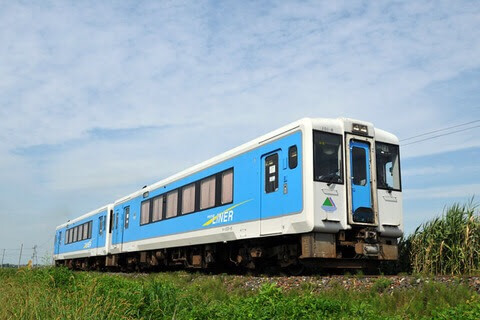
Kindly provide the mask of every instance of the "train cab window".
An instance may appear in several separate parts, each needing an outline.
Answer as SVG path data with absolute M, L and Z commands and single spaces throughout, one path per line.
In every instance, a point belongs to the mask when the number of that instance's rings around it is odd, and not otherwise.
M 278 154 L 276 153 L 274 154 L 269 156 L 265 158 L 265 192 L 268 193 L 274 192 L 278 190 Z
M 158 221 L 162 220 L 164 196 L 159 196 L 161 197 L 157 197 L 152 200 L 153 209 L 152 216 L 152 222 Z
M 142 202 L 141 207 L 141 211 L 140 224 L 143 225 L 149 223 L 150 217 L 150 200 L 145 200 L 147 201 Z
M 233 168 L 222 173 L 222 186 L 221 191 L 222 189 L 221 198 L 221 205 L 233 202 Z
M 213 207 L 215 206 L 215 189 L 216 181 L 215 176 L 213 176 L 202 180 L 200 184 L 201 185 L 200 190 L 200 208 L 201 210 Z
M 129 225 L 130 211 L 130 207 L 128 206 L 124 208 L 124 217 L 125 221 L 124 225 L 125 229 L 127 229 Z
M 313 148 L 314 154 L 314 180 L 328 183 L 343 184 L 343 163 L 342 140 L 342 136 L 340 135 L 318 131 L 314 131 L 313 140 L 314 144 Z
M 167 194 L 166 207 L 166 218 L 170 218 L 175 216 L 177 215 L 178 201 L 178 190 L 173 190 L 175 191 L 170 192 Z
M 376 142 L 376 159 L 377 181 L 377 188 L 382 189 L 401 191 L 400 163 L 399 156 L 399 149 L 398 145 L 386 144 L 387 143 Z
M 297 167 L 298 163 L 298 160 L 297 147 L 295 144 L 294 146 L 290 146 L 288 150 L 289 160 L 288 158 L 289 165 L 289 169 L 293 169 Z
M 182 188 L 182 205 L 181 210 L 182 208 L 182 214 L 185 214 L 194 212 L 195 208 L 195 183 L 193 183 Z

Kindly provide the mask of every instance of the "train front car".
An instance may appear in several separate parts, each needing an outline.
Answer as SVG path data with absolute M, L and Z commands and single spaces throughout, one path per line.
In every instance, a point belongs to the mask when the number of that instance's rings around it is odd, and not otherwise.
M 313 169 L 313 185 L 314 231 L 302 236 L 302 259 L 317 258 L 326 258 L 321 264 L 322 267 L 370 267 L 383 260 L 396 260 L 398 256 L 398 238 L 403 235 L 402 214 L 402 201 L 398 139 L 394 135 L 375 128 L 371 123 L 349 119 L 342 118 L 338 119 L 312 119 Z

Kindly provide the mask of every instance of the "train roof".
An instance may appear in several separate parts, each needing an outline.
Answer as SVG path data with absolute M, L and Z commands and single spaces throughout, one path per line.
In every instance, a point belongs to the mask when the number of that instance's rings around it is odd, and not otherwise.
M 113 204 L 108 204 L 106 205 L 101 207 L 97 209 L 91 211 L 81 216 L 71 220 L 68 220 L 67 222 L 60 225 L 56 227 L 56 230 L 63 228 L 69 225 L 71 225 L 77 222 L 87 218 L 103 211 L 108 210 L 108 207 Z

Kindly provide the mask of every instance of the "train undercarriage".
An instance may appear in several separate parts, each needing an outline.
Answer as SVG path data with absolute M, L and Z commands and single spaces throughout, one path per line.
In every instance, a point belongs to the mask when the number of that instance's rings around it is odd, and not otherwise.
M 314 232 L 303 234 L 262 238 L 191 246 L 125 253 L 103 256 L 99 256 L 60 260 L 56 260 L 56 265 L 64 265 L 71 269 L 82 270 L 120 271 L 125 272 L 156 271 L 175 269 L 208 270 L 214 272 L 238 272 L 247 271 L 267 273 L 283 272 L 294 275 L 300 274 L 308 270 L 357 269 L 362 269 L 370 273 L 375 270 L 381 261 L 396 260 L 398 256 L 397 238 L 380 238 L 374 229 L 360 228 L 340 232 L 336 234 L 330 234 Z

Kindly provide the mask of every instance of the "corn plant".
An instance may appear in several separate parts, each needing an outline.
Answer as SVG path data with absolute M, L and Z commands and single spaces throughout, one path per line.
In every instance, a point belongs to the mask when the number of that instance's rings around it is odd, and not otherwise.
M 410 246 L 410 258 L 412 266 L 414 272 L 420 273 L 450 275 L 477 274 L 480 270 L 480 217 L 477 208 L 472 199 L 464 205 L 456 203 L 446 209 L 442 215 L 431 220 L 418 227 L 415 231 L 407 240 Z

